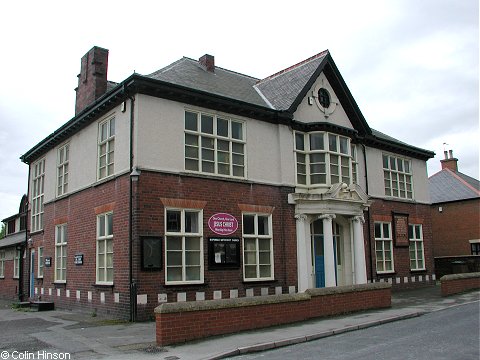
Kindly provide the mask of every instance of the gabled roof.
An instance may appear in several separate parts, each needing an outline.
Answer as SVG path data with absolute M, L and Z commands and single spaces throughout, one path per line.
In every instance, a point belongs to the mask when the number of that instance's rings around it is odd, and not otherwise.
M 140 93 L 208 108 L 276 123 L 282 123 L 295 127 L 294 113 L 320 74 L 324 73 L 354 128 L 353 132 L 360 140 L 369 145 L 403 153 L 407 155 L 425 160 L 434 156 L 433 152 L 408 145 L 386 135 L 373 131 L 368 125 L 327 49 L 307 59 L 261 80 L 216 66 L 213 72 L 202 67 L 198 61 L 185 57 L 149 75 L 142 75 L 135 73 L 120 83 L 108 82 L 107 92 L 93 103 L 89 105 L 77 115 L 22 156 L 21 160 L 27 163 L 33 162 L 46 152 L 94 121 L 111 109 L 135 94 Z M 309 127 L 336 126 L 330 123 L 318 123 L 314 124 L 300 124 L 306 127 L 305 131 L 311 131 Z
M 438 203 L 456 201 L 471 199 L 480 198 L 480 182 L 477 180 L 462 173 L 453 171 L 447 168 L 446 168 L 429 177 L 429 186 L 431 202 L 434 203 Z

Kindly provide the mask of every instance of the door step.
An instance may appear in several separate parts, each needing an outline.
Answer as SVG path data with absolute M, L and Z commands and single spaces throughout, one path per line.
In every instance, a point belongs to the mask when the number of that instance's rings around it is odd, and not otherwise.
M 31 302 L 30 303 L 30 308 L 34 310 L 41 311 L 49 311 L 54 310 L 54 302 L 42 301 L 33 301 Z

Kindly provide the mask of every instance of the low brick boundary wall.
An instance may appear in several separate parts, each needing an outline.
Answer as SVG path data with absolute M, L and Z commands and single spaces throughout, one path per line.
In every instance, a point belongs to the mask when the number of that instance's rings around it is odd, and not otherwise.
M 188 302 L 165 303 L 155 308 L 156 322 L 156 345 L 163 346 L 206 337 L 297 322 L 315 318 L 378 308 L 386 308 L 391 306 L 391 285 L 387 283 L 368 284 L 317 289 L 309 289 L 305 293 L 276 295 L 229 299 Z
M 441 285 L 441 292 L 442 296 L 446 296 L 463 292 L 469 290 L 476 289 L 480 289 L 480 272 L 473 273 L 467 273 L 459 274 L 445 275 L 440 279 Z

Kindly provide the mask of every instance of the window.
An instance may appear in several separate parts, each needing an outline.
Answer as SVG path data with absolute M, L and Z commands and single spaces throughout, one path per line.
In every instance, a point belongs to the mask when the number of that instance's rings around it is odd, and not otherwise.
M 357 149 L 355 145 L 353 144 L 351 144 L 351 148 L 352 166 L 352 183 L 357 184 L 358 184 L 358 166 L 357 153 Z
M 322 107 L 327 108 L 330 106 L 330 96 L 328 91 L 324 88 L 320 88 L 318 92 L 318 100 Z
M 14 263 L 13 261 L 14 269 L 14 273 L 13 277 L 15 278 L 19 278 L 20 260 L 21 255 L 21 251 L 16 249 L 14 255 Z
M 43 229 L 43 223 L 44 201 L 44 186 L 45 164 L 45 158 L 35 163 L 32 167 L 32 206 L 31 210 L 32 222 L 32 232 L 38 231 Z
M 424 255 L 423 234 L 422 229 L 422 225 L 418 224 L 409 224 L 408 232 L 409 236 L 410 266 L 411 270 L 425 270 Z
M 5 262 L 6 254 L 5 250 L 0 250 L 0 278 L 4 278 L 5 270 Z
M 96 269 L 96 280 L 97 284 L 113 284 L 113 212 L 97 215 L 97 234 Z
M 340 182 L 350 184 L 352 177 L 352 160 L 350 138 L 324 132 L 315 132 L 307 134 L 296 132 L 295 137 L 297 184 L 309 186 L 322 185 L 332 185 Z M 357 170 L 355 166 L 355 175 Z
M 413 199 L 413 192 L 412 179 L 411 164 L 410 160 L 408 160 L 389 155 L 383 154 L 383 167 L 384 175 L 385 195 L 400 198 L 409 199 Z
M 198 210 L 178 209 L 166 209 L 165 225 L 166 243 L 166 284 L 203 283 L 203 249 L 202 226 L 202 211 Z
M 474 255 L 480 255 L 480 242 L 472 242 L 470 243 L 471 247 L 471 254 Z
M 37 277 L 39 278 L 43 278 L 44 270 L 44 260 L 43 247 L 39 247 L 38 250 L 38 266 Z
M 115 118 L 112 118 L 104 122 L 99 124 L 99 142 L 98 146 L 99 148 L 98 152 L 99 156 L 98 167 L 98 179 L 102 179 L 113 174 L 114 172 L 114 159 L 115 137 Z
M 243 248 L 244 280 L 273 280 L 273 253 L 272 230 L 271 215 L 261 214 L 243 214 Z
M 57 225 L 55 232 L 55 282 L 66 282 L 67 258 L 67 224 Z
M 224 117 L 189 111 L 185 111 L 185 170 L 229 176 L 245 178 L 245 146 L 244 123 Z
M 377 273 L 386 273 L 394 271 L 393 262 L 393 249 L 392 240 L 391 223 L 379 222 L 375 222 L 374 228 L 375 240 L 376 261 L 376 265 Z
M 64 194 L 68 191 L 68 185 L 69 163 L 69 144 L 67 144 L 58 149 L 57 172 L 57 196 L 60 196 Z

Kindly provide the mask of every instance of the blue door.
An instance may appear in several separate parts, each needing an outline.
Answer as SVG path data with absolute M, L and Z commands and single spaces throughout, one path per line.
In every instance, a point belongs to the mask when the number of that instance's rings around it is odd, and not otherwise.
M 324 258 L 324 252 L 323 239 L 323 235 L 313 235 L 314 251 L 314 263 L 315 267 L 316 285 L 317 288 L 325 287 L 325 281 Z

